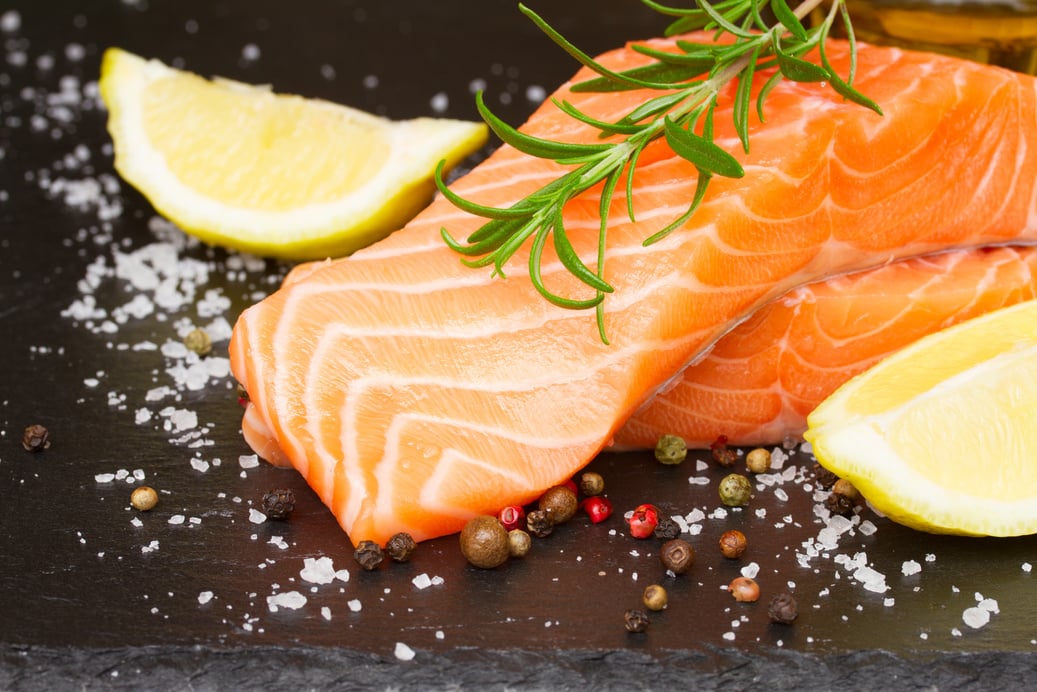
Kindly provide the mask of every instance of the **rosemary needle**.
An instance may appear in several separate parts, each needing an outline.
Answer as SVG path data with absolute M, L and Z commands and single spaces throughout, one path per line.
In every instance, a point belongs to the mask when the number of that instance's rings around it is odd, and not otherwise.
M 666 31 L 667 37 L 700 29 L 714 31 L 714 39 L 727 34 L 731 41 L 701 43 L 677 38 L 676 53 L 635 45 L 633 49 L 652 59 L 647 64 L 621 72 L 612 71 L 577 48 L 532 10 L 520 4 L 518 9 L 572 57 L 599 76 L 573 86 L 572 92 L 644 89 L 658 92 L 614 122 L 597 120 L 567 101 L 553 101 L 567 115 L 599 130 L 603 142 L 591 144 L 564 143 L 526 135 L 491 113 L 479 92 L 475 101 L 480 114 L 499 139 L 524 153 L 571 167 L 566 173 L 507 208 L 484 206 L 453 193 L 444 183 L 441 164 L 436 173 L 436 186 L 456 207 L 489 220 L 464 240 L 456 239 L 443 227 L 442 239 L 471 267 L 492 266 L 495 275 L 503 276 L 506 263 L 521 246 L 530 241 L 528 273 L 537 291 L 552 303 L 567 309 L 596 309 L 599 337 L 607 344 L 603 307 L 605 296 L 614 290 L 605 277 L 605 251 L 609 209 L 616 189 L 625 184 L 628 216 L 633 221 L 632 180 L 641 152 L 651 142 L 663 137 L 674 153 L 692 163 L 698 171 L 696 190 L 688 210 L 644 240 L 646 245 L 656 242 L 683 225 L 699 208 L 713 176 L 740 177 L 745 174 L 737 158 L 714 142 L 713 121 L 719 92 L 728 84 L 735 83 L 733 121 L 744 151 L 749 152 L 749 116 L 752 105 L 751 87 L 757 70 L 777 68 L 756 95 L 756 112 L 762 121 L 765 98 L 780 81 L 825 82 L 846 99 L 881 113 L 880 107 L 852 86 L 856 64 L 856 42 L 844 0 L 834 0 L 818 25 L 808 28 L 800 21 L 821 4 L 822 0 L 804 0 L 794 10 L 783 0 L 697 0 L 694 8 L 674 8 L 652 0 L 641 0 L 647 6 L 674 19 Z M 599 210 L 598 251 L 594 270 L 587 266 L 574 250 L 564 224 L 563 209 L 567 202 L 603 182 Z M 541 275 L 542 254 L 549 240 L 565 269 L 591 289 L 591 297 L 562 296 L 548 289 Z M 850 45 L 850 70 L 845 79 L 835 72 L 823 49 L 835 22 L 839 21 Z M 801 57 L 818 48 L 819 65 Z

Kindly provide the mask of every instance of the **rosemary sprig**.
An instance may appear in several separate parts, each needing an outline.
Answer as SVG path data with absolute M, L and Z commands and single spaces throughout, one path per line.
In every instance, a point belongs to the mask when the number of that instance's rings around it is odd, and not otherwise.
M 553 304 L 570 309 L 595 309 L 600 339 L 607 344 L 603 307 L 605 296 L 615 290 L 605 278 L 605 245 L 609 211 L 616 188 L 625 183 L 628 216 L 633 221 L 633 179 L 640 155 L 649 143 L 663 136 L 674 153 L 692 163 L 699 173 L 696 190 L 688 210 L 643 241 L 648 246 L 682 226 L 699 208 L 713 176 L 740 177 L 745 174 L 737 158 L 713 142 L 713 122 L 719 92 L 728 84 L 735 82 L 733 121 L 745 153 L 749 151 L 749 121 L 754 77 L 759 70 L 778 68 L 756 94 L 756 112 L 762 122 L 766 98 L 780 81 L 825 82 L 846 99 L 881 113 L 879 106 L 852 87 L 856 65 L 856 43 L 844 0 L 834 0 L 820 24 L 809 28 L 800 21 L 821 4 L 821 0 L 804 0 L 793 10 L 785 0 L 697 0 L 694 8 L 674 8 L 652 0 L 642 0 L 649 8 L 675 18 L 665 32 L 670 36 L 701 29 L 732 37 L 728 42 L 697 42 L 678 38 L 675 53 L 636 45 L 633 49 L 653 59 L 646 65 L 621 72 L 612 71 L 577 48 L 528 7 L 518 6 L 550 39 L 599 77 L 574 85 L 573 92 L 644 89 L 662 92 L 646 100 L 614 123 L 598 120 L 566 101 L 553 101 L 566 114 L 600 131 L 601 143 L 591 144 L 564 143 L 530 136 L 512 127 L 488 110 L 481 93 L 475 98 L 479 113 L 500 140 L 527 154 L 572 167 L 556 179 L 507 208 L 484 206 L 461 197 L 445 186 L 441 165 L 436 174 L 437 188 L 458 207 L 489 220 L 464 240 L 457 240 L 443 227 L 442 239 L 471 267 L 493 266 L 493 274 L 503 276 L 505 265 L 517 250 L 530 240 L 529 275 L 538 292 Z M 594 270 L 587 266 L 574 249 L 563 221 L 563 207 L 571 200 L 603 182 L 599 211 L 598 251 Z M 541 273 L 542 255 L 549 239 L 564 267 L 593 291 L 593 296 L 582 298 L 559 295 L 545 285 Z M 834 71 L 823 48 L 837 20 L 848 38 L 851 56 L 850 72 L 844 79 Z M 801 57 L 819 48 L 819 65 Z M 767 9 L 774 19 L 770 24 L 764 16 Z

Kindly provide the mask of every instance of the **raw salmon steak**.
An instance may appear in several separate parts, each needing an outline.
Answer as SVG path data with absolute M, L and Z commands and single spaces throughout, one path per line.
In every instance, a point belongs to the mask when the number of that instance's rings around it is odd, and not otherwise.
M 633 183 L 634 223 L 626 215 L 626 200 L 617 193 L 609 219 L 605 274 L 616 290 L 604 303 L 608 346 L 599 340 L 593 312 L 562 309 L 541 298 L 525 273 L 529 254 L 522 248 L 505 267 L 506 278 L 464 266 L 439 236 L 441 227 L 462 239 L 483 223 L 441 197 L 399 232 L 351 257 L 297 268 L 280 290 L 240 315 L 230 346 L 233 371 L 252 399 L 242 426 L 247 440 L 262 457 L 297 468 L 354 541 L 382 541 L 403 530 L 419 540 L 455 532 L 473 515 L 532 500 L 546 488 L 564 481 L 607 446 L 626 419 L 749 314 L 799 285 L 905 258 L 958 248 L 1033 242 L 1037 236 L 1035 79 L 946 57 L 861 46 L 855 85 L 883 108 L 884 116 L 845 101 L 824 85 L 783 82 L 767 98 L 766 123 L 750 122 L 751 152 L 743 154 L 732 123 L 732 91 L 723 92 L 716 114 L 716 141 L 742 161 L 744 178 L 714 178 L 703 206 L 684 226 L 649 248 L 642 241 L 685 211 L 696 187 L 696 169 L 658 140 L 643 152 Z M 484 205 L 508 206 L 556 178 L 565 168 L 503 147 L 452 186 L 458 193 Z M 597 257 L 598 200 L 592 191 L 568 204 L 563 214 L 575 251 L 593 268 Z M 597 142 L 597 131 L 569 117 L 548 101 L 522 127 L 531 135 L 571 142 Z M 645 92 L 574 93 L 565 84 L 556 93 L 596 119 L 616 121 L 648 97 Z M 545 283 L 559 295 L 589 295 L 548 251 L 542 267 Z M 612 69 L 627 69 L 648 59 L 627 47 L 600 57 Z M 848 47 L 832 41 L 828 57 L 842 75 L 849 71 Z M 673 48 L 672 41 L 650 41 L 656 48 Z
M 955 251 L 899 261 L 886 266 L 800 287 L 762 308 L 719 340 L 705 357 L 687 368 L 673 387 L 661 392 L 631 418 L 615 436 L 615 449 L 653 447 L 661 434 L 681 435 L 691 448 L 705 448 L 723 435 L 734 445 L 765 445 L 801 440 L 808 414 L 840 385 L 885 357 L 928 334 L 998 308 L 1037 298 L 1037 248 L 996 248 Z

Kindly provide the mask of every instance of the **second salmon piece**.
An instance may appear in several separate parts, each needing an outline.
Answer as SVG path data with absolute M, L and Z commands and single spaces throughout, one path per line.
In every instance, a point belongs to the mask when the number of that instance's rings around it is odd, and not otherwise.
M 401 231 L 347 259 L 300 267 L 282 289 L 241 315 L 230 346 L 233 370 L 252 398 L 243 426 L 248 441 L 265 458 L 294 465 L 328 506 L 354 543 L 407 531 L 420 540 L 457 531 L 469 517 L 532 500 L 546 488 L 565 480 L 601 451 L 631 414 L 751 312 L 798 285 L 902 258 L 954 248 L 1032 241 L 1037 237 L 1037 115 L 1034 78 L 949 58 L 862 46 L 855 85 L 883 108 L 885 117 L 849 103 L 821 84 L 781 83 L 768 98 L 765 124 L 751 122 L 751 153 L 743 155 L 732 125 L 731 92 L 723 93 L 716 117 L 716 141 L 744 162 L 744 179 L 715 179 L 700 211 L 680 229 L 648 248 L 642 241 L 684 211 L 696 188 L 696 170 L 659 140 L 643 153 L 634 184 L 636 224 L 625 217 L 625 200 L 617 194 L 609 227 L 605 276 L 617 289 L 605 302 L 608 346 L 599 341 L 593 313 L 553 307 L 538 294 L 525 274 L 527 256 L 520 250 L 506 268 L 507 279 L 465 267 L 440 238 L 440 227 L 463 239 L 481 223 L 440 198 Z M 562 167 L 503 147 L 454 186 L 457 192 L 484 205 L 507 206 L 557 177 Z M 592 193 L 569 204 L 564 214 L 575 249 L 593 267 L 596 255 L 598 201 Z M 562 141 L 596 141 L 597 133 L 546 103 L 522 129 L 530 134 Z M 645 99 L 646 93 L 572 94 L 565 85 L 557 94 L 600 120 L 617 120 Z M 580 295 L 581 285 L 545 254 L 544 280 L 558 294 Z M 631 67 L 646 59 L 627 47 L 601 57 L 613 70 Z M 847 46 L 832 42 L 828 57 L 842 75 L 849 69 Z

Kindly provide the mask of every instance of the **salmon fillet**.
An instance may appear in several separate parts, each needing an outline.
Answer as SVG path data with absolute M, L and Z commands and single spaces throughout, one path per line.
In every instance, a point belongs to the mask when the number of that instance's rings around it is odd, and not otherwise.
M 1037 248 L 1000 248 L 961 250 L 899 261 L 886 266 L 799 287 L 756 312 L 717 342 L 707 355 L 684 371 L 673 387 L 663 391 L 630 418 L 615 437 L 615 449 L 653 447 L 661 434 L 680 434 L 692 448 L 705 448 L 723 434 L 734 445 L 766 445 L 801 439 L 806 427 L 806 416 L 841 384 L 894 352 L 928 334 L 995 309 L 1037 297 Z
M 743 179 L 714 179 L 702 208 L 680 229 L 648 248 L 641 241 L 684 212 L 696 186 L 696 170 L 659 140 L 645 150 L 633 182 L 636 223 L 626 218 L 623 194 L 613 200 L 606 254 L 606 277 L 617 289 L 604 303 L 609 346 L 598 339 L 593 311 L 569 311 L 544 301 L 526 276 L 527 248 L 515 253 L 503 278 L 464 266 L 439 236 L 442 227 L 462 239 L 482 224 L 441 197 L 394 235 L 345 259 L 301 266 L 276 293 L 241 314 L 230 345 L 233 372 L 252 398 L 242 426 L 247 440 L 261 456 L 297 468 L 354 541 L 383 541 L 402 530 L 419 540 L 456 532 L 470 516 L 533 500 L 546 488 L 564 481 L 610 443 L 623 422 L 750 313 L 799 285 L 905 258 L 949 249 L 1034 241 L 1036 234 L 1037 115 L 1034 78 L 950 58 L 861 46 L 855 85 L 882 106 L 885 117 L 849 103 L 818 84 L 782 83 L 767 98 L 767 124 L 750 123 L 752 152 L 743 155 L 731 121 L 731 91 L 723 94 L 716 115 L 716 141 L 743 161 Z M 457 192 L 484 205 L 507 206 L 554 179 L 564 168 L 503 147 L 452 186 Z M 573 246 L 587 265 L 595 266 L 598 200 L 593 191 L 567 205 L 564 216 Z M 597 133 L 546 102 L 522 129 L 536 136 L 572 142 L 597 142 Z M 572 94 L 567 83 L 555 93 L 597 119 L 615 121 L 647 97 L 643 92 Z M 586 289 L 547 251 L 541 269 L 547 285 L 561 295 L 587 296 Z M 608 67 L 622 70 L 647 60 L 627 46 L 600 57 Z M 828 57 L 846 75 L 849 59 L 846 45 L 833 41 Z

